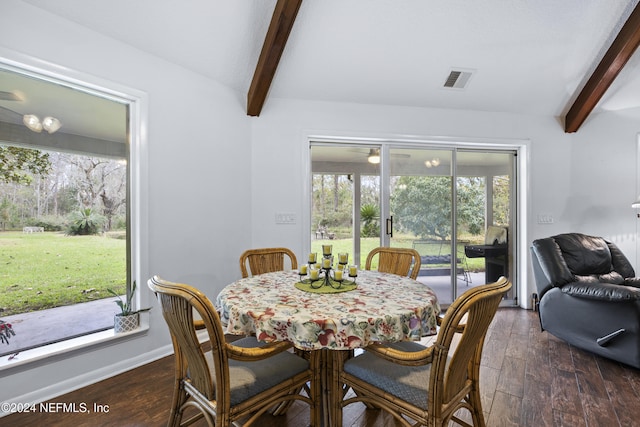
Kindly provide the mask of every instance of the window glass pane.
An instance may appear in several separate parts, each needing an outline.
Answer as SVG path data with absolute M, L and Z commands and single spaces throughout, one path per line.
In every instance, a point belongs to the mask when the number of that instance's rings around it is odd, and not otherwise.
M 0 347 L 1 354 L 7 354 L 113 327 L 113 315 L 119 310 L 108 290 L 112 289 L 121 294 L 126 293 L 129 266 L 127 222 L 128 214 L 128 105 L 124 102 L 84 91 L 50 79 L 0 68 L 0 260 L 4 265 L 0 282 L 0 318 L 12 324 L 15 336 L 10 337 L 9 344 Z
M 363 266 L 367 255 L 372 248 L 380 245 L 380 210 L 379 205 L 380 197 L 379 148 L 372 146 L 329 144 L 327 145 L 311 145 L 312 169 L 311 252 L 321 253 L 321 244 L 332 244 L 334 253 L 345 252 L 349 254 L 350 263 Z

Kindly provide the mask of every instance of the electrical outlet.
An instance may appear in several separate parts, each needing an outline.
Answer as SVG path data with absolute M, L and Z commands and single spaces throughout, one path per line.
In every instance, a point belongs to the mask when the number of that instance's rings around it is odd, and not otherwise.
M 296 224 L 296 215 L 295 213 L 287 212 L 278 212 L 275 216 L 275 220 L 276 224 Z

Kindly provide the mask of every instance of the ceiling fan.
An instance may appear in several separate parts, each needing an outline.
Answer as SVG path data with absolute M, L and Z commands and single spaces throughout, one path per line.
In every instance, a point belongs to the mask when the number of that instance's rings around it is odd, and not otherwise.
M 0 121 L 12 123 L 22 123 L 23 115 L 11 109 L 0 106 Z M 0 91 L 0 101 L 22 101 L 22 99 L 19 95 L 14 92 Z
M 367 152 L 363 149 L 355 149 L 351 151 L 360 153 L 367 156 L 367 162 L 374 164 L 380 164 L 380 148 L 370 148 Z M 391 157 L 398 158 L 408 158 L 412 157 L 408 154 L 402 153 L 390 153 Z
M 17 93 L 12 92 L 0 91 L 0 100 L 7 101 L 22 101 L 21 97 L 16 94 Z

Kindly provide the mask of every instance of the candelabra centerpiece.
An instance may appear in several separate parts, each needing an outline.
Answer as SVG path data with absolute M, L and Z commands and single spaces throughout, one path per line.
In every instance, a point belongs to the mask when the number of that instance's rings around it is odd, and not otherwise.
M 330 287 L 334 289 L 341 289 L 344 287 L 355 288 L 355 283 L 357 275 L 357 266 L 354 265 L 348 266 L 348 253 L 338 253 L 338 263 L 334 266 L 334 257 L 332 253 L 332 245 L 322 245 L 322 258 L 318 263 L 317 258 L 317 253 L 310 253 L 308 260 L 308 265 L 302 265 L 299 271 L 300 283 L 308 285 L 313 289 L 320 289 L 324 287 Z M 350 278 L 349 280 L 345 276 Z

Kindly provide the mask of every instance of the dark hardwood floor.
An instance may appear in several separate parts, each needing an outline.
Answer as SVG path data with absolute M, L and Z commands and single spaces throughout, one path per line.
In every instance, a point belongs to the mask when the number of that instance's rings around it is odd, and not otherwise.
M 640 371 L 588 353 L 570 346 L 540 329 L 536 313 L 519 309 L 500 309 L 490 329 L 485 346 L 481 371 L 481 390 L 487 426 L 572 426 L 640 426 Z M 23 413 L 0 418 L 0 426 L 22 427 L 38 425 L 55 426 L 137 426 L 165 426 L 171 396 L 172 376 L 172 357 L 168 357 L 132 371 L 103 381 L 52 400 L 50 407 L 60 413 Z M 344 410 L 344 425 L 358 427 L 383 427 L 396 425 L 389 415 L 354 404 Z M 294 404 L 285 416 L 276 417 L 266 414 L 259 420 L 258 427 L 308 426 L 308 410 L 303 404 Z M 84 404 L 91 413 L 70 413 L 60 406 L 73 403 L 80 409 Z M 94 411 L 94 405 L 102 405 L 103 412 Z

